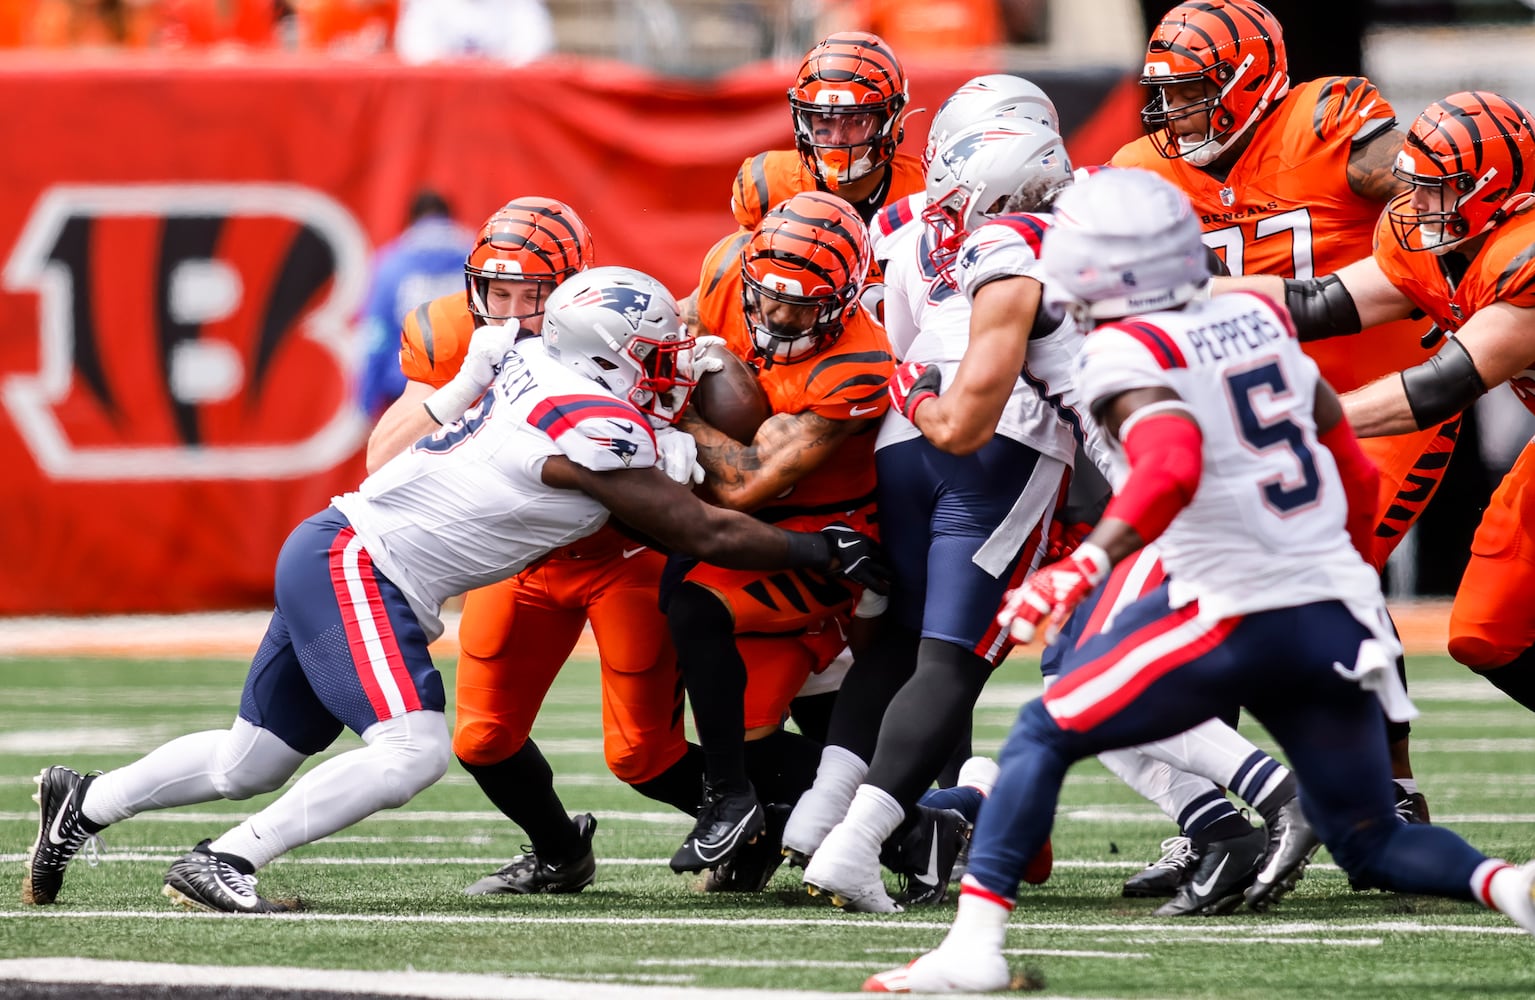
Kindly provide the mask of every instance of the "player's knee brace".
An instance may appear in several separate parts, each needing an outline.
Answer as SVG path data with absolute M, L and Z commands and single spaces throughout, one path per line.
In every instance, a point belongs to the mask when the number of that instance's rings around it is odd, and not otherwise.
M 210 778 L 214 788 L 225 800 L 241 800 L 278 789 L 294 774 L 306 758 L 305 754 L 291 748 L 274 734 L 243 719 L 237 719 L 218 747 L 211 764 Z
M 443 776 L 452 758 L 451 742 L 443 713 L 420 711 L 377 723 L 364 733 L 364 739 L 381 757 L 378 787 L 383 794 L 382 808 L 394 808 L 402 805 Z

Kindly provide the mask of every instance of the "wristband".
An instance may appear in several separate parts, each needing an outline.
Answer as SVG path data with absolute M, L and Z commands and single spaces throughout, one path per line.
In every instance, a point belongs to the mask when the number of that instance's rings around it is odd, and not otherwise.
M 830 543 L 824 536 L 817 532 L 785 531 L 787 545 L 786 568 L 809 568 L 830 570 L 832 559 Z
M 473 382 L 455 377 L 423 400 L 423 406 L 431 417 L 440 425 L 445 425 L 457 420 L 486 391 L 484 386 L 476 386 Z

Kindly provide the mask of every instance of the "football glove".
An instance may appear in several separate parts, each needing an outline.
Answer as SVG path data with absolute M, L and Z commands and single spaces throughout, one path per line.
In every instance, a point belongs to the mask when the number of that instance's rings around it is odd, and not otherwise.
M 914 424 L 916 410 L 923 402 L 938 397 L 942 378 L 940 369 L 920 362 L 909 361 L 898 365 L 889 380 L 889 393 L 892 406 Z
M 725 365 L 724 359 L 718 356 L 718 352 L 728 352 L 725 338 L 713 335 L 703 335 L 697 337 L 689 353 L 687 369 L 682 374 L 695 380 L 705 374 L 721 372 Z
M 448 382 L 424 400 L 423 404 L 435 421 L 445 425 L 458 419 L 484 392 L 500 372 L 506 356 L 513 349 L 519 330 L 513 325 L 484 325 L 475 330 L 460 369 Z
M 665 427 L 655 433 L 658 456 L 657 466 L 676 482 L 685 486 L 704 482 L 705 471 L 697 461 L 697 444 L 692 435 L 674 427 Z
M 878 542 L 843 523 L 835 523 L 820 529 L 820 533 L 827 541 L 830 553 L 837 561 L 839 574 L 877 594 L 888 594 L 891 580 L 891 571 L 883 551 Z
M 1052 643 L 1075 608 L 1109 572 L 1111 563 L 1106 552 L 1095 544 L 1083 543 L 1070 558 L 1043 567 L 1031 574 L 1024 583 L 1006 594 L 1004 605 L 997 617 L 998 624 L 1007 629 L 1014 640 L 1025 644 L 1031 642 L 1040 623 L 1049 618 L 1044 641 Z

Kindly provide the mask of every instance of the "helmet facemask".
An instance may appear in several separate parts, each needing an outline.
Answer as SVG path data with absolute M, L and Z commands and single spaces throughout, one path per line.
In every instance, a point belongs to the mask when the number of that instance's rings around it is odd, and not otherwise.
M 896 150 L 895 121 L 883 105 L 858 106 L 854 105 L 808 104 L 793 97 L 791 92 L 790 102 L 793 115 L 797 148 L 810 170 L 834 192 L 845 183 L 861 180 L 891 161 Z
M 509 261 L 492 260 L 489 269 L 473 268 L 466 264 L 465 273 L 466 289 L 470 311 L 475 317 L 476 325 L 514 325 L 529 334 L 536 334 L 540 326 L 546 300 L 557 284 L 553 279 L 525 279 L 497 270 L 496 265 L 515 264 Z M 507 288 L 514 285 L 520 287 L 509 296 L 499 296 L 492 293 L 496 286 Z M 501 307 L 495 304 L 499 300 L 509 301 L 510 305 Z
M 801 283 L 793 278 L 772 273 L 770 258 L 758 258 L 755 269 L 766 271 L 766 280 L 759 280 L 748 265 L 743 265 L 743 306 L 754 349 L 767 368 L 777 364 L 793 364 L 810 358 L 836 342 L 843 330 L 843 318 L 852 297 L 851 293 L 803 294 Z M 770 302 L 792 307 L 794 311 L 810 317 L 804 324 L 785 325 L 766 318 Z

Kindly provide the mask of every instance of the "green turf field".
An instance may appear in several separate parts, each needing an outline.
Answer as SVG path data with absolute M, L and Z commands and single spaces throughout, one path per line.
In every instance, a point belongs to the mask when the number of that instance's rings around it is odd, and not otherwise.
M 704 896 L 696 878 L 674 876 L 664 863 L 691 824 L 617 783 L 602 767 L 594 664 L 573 661 L 547 701 L 535 735 L 555 768 L 569 809 L 597 813 L 598 880 L 577 897 L 467 898 L 460 890 L 519 851 L 520 835 L 493 811 L 458 766 L 415 801 L 285 857 L 261 874 L 263 895 L 302 898 L 309 909 L 297 916 L 251 917 L 180 913 L 159 894 L 163 871 L 173 857 L 231 825 L 265 799 L 146 814 L 105 831 L 107 850 L 95 869 L 75 861 L 57 906 L 24 909 L 18 901 L 22 862 L 35 830 L 32 777 L 45 765 L 62 762 L 83 770 L 113 768 L 184 732 L 229 724 L 246 667 L 235 661 L 11 660 L 0 660 L 0 866 L 13 887 L 0 896 L 0 958 L 63 956 L 228 965 L 522 974 L 610 983 L 843 991 L 939 942 L 953 904 L 890 917 L 844 915 L 800 893 L 796 870 L 781 869 L 761 896 Z M 1324 852 L 1296 893 L 1269 915 L 1171 921 L 1151 917 L 1156 901 L 1122 900 L 1118 884 L 1157 853 L 1170 825 L 1094 762 L 1085 762 L 1069 777 L 1055 831 L 1056 874 L 1045 887 L 1025 889 L 1007 941 L 1017 970 L 1028 970 L 1050 996 L 1198 998 L 1535 997 L 1535 944 L 1504 919 L 1468 904 L 1376 893 L 1354 894 Z M 1414 761 L 1434 814 L 1488 852 L 1521 862 L 1535 856 L 1535 718 L 1447 660 L 1418 657 L 1412 664 L 1413 692 L 1425 715 L 1415 727 Z M 977 712 L 977 749 L 994 753 L 1021 702 L 1038 687 L 1034 664 L 1016 658 L 1004 667 Z

